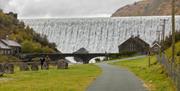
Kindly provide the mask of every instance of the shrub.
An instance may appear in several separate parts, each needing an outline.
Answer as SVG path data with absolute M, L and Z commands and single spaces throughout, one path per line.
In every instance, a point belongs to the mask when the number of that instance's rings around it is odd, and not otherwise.
M 100 62 L 101 60 L 98 58 L 95 59 L 96 62 Z
M 165 49 L 169 48 L 172 44 L 172 35 L 168 36 L 167 36 L 164 42 L 164 44 L 163 44 Z M 179 40 L 180 42 L 180 32 L 178 30 L 175 34 L 175 38 L 176 44 Z
M 119 55 L 124 56 L 132 56 L 136 54 L 138 52 L 134 51 L 124 51 L 119 53 L 121 54 Z
M 7 62 L 19 61 L 19 59 L 13 56 L 10 55 L 6 56 L 8 55 L 4 56 L 6 55 L 0 55 L 0 63 Z
M 177 54 L 177 56 L 180 56 L 180 51 L 178 51 Z
M 138 53 L 134 51 L 133 52 L 127 51 L 123 51 L 119 53 L 113 53 L 115 54 L 108 55 L 110 59 L 115 59 L 119 58 L 132 56 Z

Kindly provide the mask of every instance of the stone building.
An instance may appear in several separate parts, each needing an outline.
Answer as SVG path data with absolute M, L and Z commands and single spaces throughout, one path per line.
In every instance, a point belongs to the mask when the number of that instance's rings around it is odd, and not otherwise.
M 161 45 L 156 41 L 154 42 L 153 43 L 151 47 L 151 52 L 154 53 L 159 53 L 157 52 L 161 51 Z
M 147 54 L 149 50 L 150 45 L 143 40 L 138 36 L 134 37 L 135 36 L 132 36 L 124 42 L 118 46 L 120 54 L 122 52 L 135 52 L 139 54 Z
M 9 55 L 15 55 L 20 53 L 21 51 L 21 45 L 15 41 L 6 39 L 0 39 L 0 51 L 1 53 L 0 54 Z
M 74 52 L 74 54 L 89 54 L 89 51 L 88 50 L 84 48 L 80 48 L 80 49 Z M 83 62 L 83 60 L 79 57 L 74 57 L 74 60 L 77 62 Z
M 11 48 L 7 46 L 3 43 L 0 41 L 0 54 L 9 55 L 11 54 Z

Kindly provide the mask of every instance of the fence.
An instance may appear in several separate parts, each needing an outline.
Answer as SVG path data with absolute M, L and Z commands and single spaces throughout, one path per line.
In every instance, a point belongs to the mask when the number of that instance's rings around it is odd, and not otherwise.
M 172 63 L 170 59 L 167 58 L 165 54 L 161 54 L 163 55 L 159 55 L 158 54 L 157 59 L 159 62 L 160 63 L 164 66 L 165 70 L 168 75 L 172 80 L 176 86 L 177 87 L 177 91 L 180 91 L 180 65 L 178 65 L 174 63 Z M 178 60 L 180 59 L 175 59 Z

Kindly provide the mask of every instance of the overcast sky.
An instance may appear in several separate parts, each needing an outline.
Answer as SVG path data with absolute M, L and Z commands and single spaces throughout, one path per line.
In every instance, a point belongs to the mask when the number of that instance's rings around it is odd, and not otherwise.
M 131 4 L 135 2 L 140 0 L 0 0 L 0 8 L 1 8 L 6 12 L 12 11 L 18 13 L 19 18 L 30 18 L 47 17 L 45 18 L 54 17 L 107 17 L 109 16 L 119 8 L 127 4 Z

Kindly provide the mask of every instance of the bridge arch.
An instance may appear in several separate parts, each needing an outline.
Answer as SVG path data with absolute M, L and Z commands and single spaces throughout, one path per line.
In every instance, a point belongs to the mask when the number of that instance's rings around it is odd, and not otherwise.
M 64 59 L 67 57 L 76 57 L 82 59 L 82 60 L 84 64 L 88 64 L 90 60 L 96 57 L 107 57 L 109 56 L 105 53 L 95 53 L 81 54 L 76 54 L 66 53 L 62 54 L 58 53 L 47 53 L 49 54 L 45 53 L 41 53 L 37 54 L 22 54 L 22 59 L 31 59 L 37 57 L 35 58 L 39 57 L 39 58 L 48 56 L 49 58 L 53 60 Z

